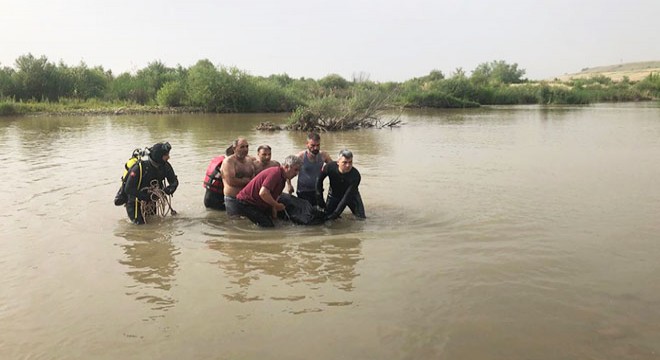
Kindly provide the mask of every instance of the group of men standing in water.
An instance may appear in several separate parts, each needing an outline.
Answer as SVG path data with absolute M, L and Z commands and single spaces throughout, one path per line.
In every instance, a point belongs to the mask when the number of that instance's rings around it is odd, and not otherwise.
M 296 193 L 298 198 L 306 200 L 313 206 L 323 208 L 326 220 L 337 219 L 348 205 L 352 212 L 357 218 L 366 218 L 364 207 L 358 188 L 361 178 L 359 171 L 352 166 L 353 154 L 348 150 L 340 150 L 337 161 L 333 161 L 328 153 L 320 150 L 320 135 L 311 132 L 307 138 L 306 149 L 295 155 L 288 155 L 281 164 L 271 159 L 272 149 L 267 145 L 260 145 L 255 158 L 248 155 L 249 145 L 247 140 L 243 138 L 236 139 L 224 154 L 213 159 L 206 172 L 204 183 L 206 189 L 204 203 L 207 208 L 225 210 L 230 217 L 244 216 L 260 226 L 272 227 L 278 212 L 284 210 L 284 206 L 278 199 L 286 187 L 288 194 L 295 192 L 290 180 L 298 176 Z M 326 202 L 323 197 L 323 180 L 329 178 L 330 186 Z
M 296 194 L 305 208 L 314 209 L 315 213 L 321 213 L 324 220 L 337 219 L 347 206 L 357 218 L 366 219 L 364 207 L 358 188 L 361 180 L 360 172 L 352 165 L 353 153 L 345 149 L 339 152 L 337 161 L 333 161 L 328 153 L 320 150 L 320 135 L 311 132 L 307 138 L 306 149 L 295 155 L 289 155 L 280 163 L 271 159 L 272 149 L 267 145 L 258 146 L 256 157 L 248 156 L 249 144 L 245 138 L 235 139 L 225 153 L 212 159 L 206 171 L 203 184 L 205 188 L 204 205 L 209 209 L 225 210 L 230 217 L 244 216 L 260 226 L 273 227 L 278 214 L 286 211 L 280 197 L 286 186 L 289 196 L 295 191 L 290 180 L 299 175 Z M 129 219 L 134 223 L 141 224 L 145 222 L 145 209 L 175 192 L 179 183 L 172 167 L 169 163 L 169 154 L 171 147 L 169 143 L 157 143 L 149 149 L 148 159 L 141 159 L 134 154 L 134 161 L 128 160 L 121 188 L 115 198 L 115 205 L 125 205 Z M 326 177 L 330 179 L 327 199 L 323 198 L 324 191 L 323 184 Z

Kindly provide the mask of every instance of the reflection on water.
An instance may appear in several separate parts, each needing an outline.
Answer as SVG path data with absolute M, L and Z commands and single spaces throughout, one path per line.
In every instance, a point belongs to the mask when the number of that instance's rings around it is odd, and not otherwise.
M 660 202 L 660 106 L 655 103 L 558 107 L 512 106 L 475 109 L 409 111 L 402 116 L 407 125 L 394 129 L 374 129 L 322 135 L 322 148 L 334 156 L 343 147 L 352 148 L 362 179 L 360 190 L 367 209 L 368 221 L 357 221 L 348 213 L 340 220 L 309 228 L 282 223 L 272 230 L 259 229 L 247 220 L 228 220 L 225 213 L 205 210 L 201 182 L 207 163 L 239 135 L 249 138 L 253 155 L 257 144 L 271 144 L 275 160 L 305 148 L 305 132 L 260 132 L 253 129 L 261 121 L 283 122 L 287 114 L 271 114 L 84 117 L 0 118 L 0 157 L 6 189 L 0 193 L 0 229 L 0 272 L 4 273 L 0 300 L 0 359 L 29 358 L 285 358 L 352 359 L 375 358 L 400 359 L 658 359 L 660 325 L 659 234 Z M 179 214 L 139 227 L 127 223 L 125 209 L 111 205 L 124 164 L 132 149 L 166 139 L 173 145 L 172 162 L 181 184 L 172 201 Z
M 356 265 L 362 258 L 359 239 L 348 237 L 298 243 L 247 241 L 222 241 L 212 240 L 208 242 L 209 248 L 220 252 L 223 256 L 216 263 L 231 280 L 232 285 L 225 297 L 232 301 L 245 302 L 270 299 L 275 300 L 298 301 L 306 299 L 317 307 L 312 311 L 320 311 L 319 304 L 327 306 L 337 306 L 348 305 L 352 303 L 348 293 L 354 290 L 353 280 L 359 275 L 356 270 Z M 327 293 L 337 297 L 327 299 L 323 298 Z
M 148 225 L 141 227 L 126 224 L 124 228 L 115 234 L 126 239 L 128 243 L 121 245 L 126 257 L 118 262 L 127 267 L 126 273 L 135 280 L 135 284 L 128 287 L 127 295 L 133 297 L 137 300 L 149 304 L 152 310 L 161 311 L 166 311 L 173 307 L 177 301 L 172 296 L 171 291 L 178 265 L 176 258 L 180 253 L 179 249 L 171 243 L 171 234 L 161 232 Z

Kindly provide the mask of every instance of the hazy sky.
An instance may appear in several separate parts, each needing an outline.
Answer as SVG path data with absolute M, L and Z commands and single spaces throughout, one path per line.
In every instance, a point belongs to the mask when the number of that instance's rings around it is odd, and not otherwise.
M 373 81 L 400 81 L 427 74 L 435 68 L 450 76 L 459 66 L 469 73 L 479 64 L 496 60 L 517 63 L 529 79 L 542 79 L 578 71 L 582 68 L 626 62 L 660 60 L 660 0 L 459 0 L 327 0 L 186 0 L 0 0 L 0 66 L 13 66 L 19 56 L 31 53 L 36 56 L 45 55 L 50 61 L 76 65 L 83 61 L 90 66 L 100 65 L 116 74 L 145 68 L 151 61 L 160 60 L 168 66 L 191 66 L 201 59 L 208 59 L 217 65 L 234 66 L 251 74 L 263 76 L 286 73 L 293 77 L 320 78 L 333 72 L 351 80 L 354 74 L 364 73 Z

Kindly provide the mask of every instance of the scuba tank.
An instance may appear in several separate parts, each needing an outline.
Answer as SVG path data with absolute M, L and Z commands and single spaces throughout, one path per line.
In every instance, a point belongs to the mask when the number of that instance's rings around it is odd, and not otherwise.
M 134 149 L 131 156 L 124 165 L 124 171 L 121 177 L 121 186 L 117 192 L 114 199 L 114 205 L 119 206 L 123 205 L 128 201 L 128 197 L 124 190 L 127 175 L 131 168 L 139 161 L 147 159 L 151 148 L 145 147 L 141 149 L 139 148 Z

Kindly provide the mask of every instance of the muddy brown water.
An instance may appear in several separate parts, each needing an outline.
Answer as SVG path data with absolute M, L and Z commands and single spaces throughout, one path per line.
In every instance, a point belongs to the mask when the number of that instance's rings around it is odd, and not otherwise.
M 288 132 L 260 132 L 252 129 L 261 121 L 284 122 L 284 114 L 0 118 L 0 162 L 3 175 L 0 216 L 0 359 L 586 359 L 660 359 L 660 136 L 660 105 L 653 103 L 567 107 L 500 107 L 463 111 L 417 111 L 403 114 L 404 126 L 394 129 L 355 131 L 322 135 L 322 148 L 334 154 L 345 146 L 354 151 L 354 164 L 362 174 L 361 191 L 369 219 L 357 222 L 349 213 L 337 221 L 312 228 L 281 223 L 273 230 L 259 229 L 244 220 L 227 220 L 224 213 L 205 210 L 201 182 L 207 163 L 239 135 L 249 138 L 252 155 L 260 143 L 271 144 L 276 161 L 304 148 L 305 134 Z M 124 162 L 135 146 L 150 145 L 165 139 L 173 145 L 170 161 L 182 182 L 172 201 L 179 215 L 137 226 L 128 223 L 124 209 L 111 203 Z

